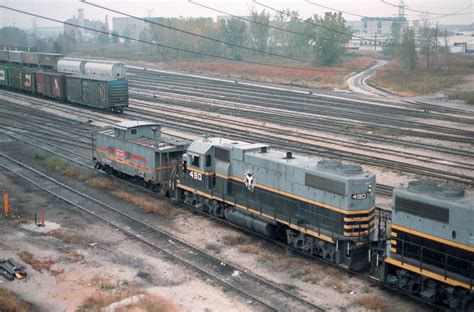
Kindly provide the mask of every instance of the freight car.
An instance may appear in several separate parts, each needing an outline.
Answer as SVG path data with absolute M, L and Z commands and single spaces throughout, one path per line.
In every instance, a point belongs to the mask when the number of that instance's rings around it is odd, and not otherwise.
M 45 68 L 56 68 L 58 60 L 65 56 L 61 55 L 63 54 L 47 53 L 26 52 L 22 51 L 8 51 L 2 50 L 0 53 L 0 62 L 9 62 L 32 67 Z
M 129 177 L 134 177 L 140 179 L 148 187 L 156 191 L 160 191 L 163 195 L 167 195 L 174 182 L 178 167 L 184 152 L 189 143 L 176 137 L 166 136 L 161 133 L 161 128 L 159 124 L 149 122 L 127 121 L 118 124 L 113 127 L 101 131 L 94 135 L 93 144 L 93 157 L 96 162 L 96 167 L 110 173 L 120 173 Z
M 465 193 L 464 189 L 453 186 L 441 185 L 435 182 L 422 180 L 411 182 L 394 190 L 392 198 L 393 204 L 391 235 L 387 250 L 385 262 L 388 275 L 386 281 L 413 294 L 435 303 L 441 303 L 457 310 L 474 312 L 474 195 Z
M 123 108 L 128 106 L 128 81 L 89 76 L 66 76 L 66 101 L 103 110 L 106 111 L 123 112 Z
M 134 178 L 148 187 L 166 194 L 192 208 L 222 218 L 257 233 L 284 241 L 292 247 L 353 270 L 427 301 L 461 311 L 474 312 L 474 195 L 452 186 L 444 186 L 431 181 L 413 181 L 394 190 L 392 223 L 388 220 L 382 221 L 380 212 L 374 213 L 375 196 L 375 176 L 362 170 L 361 166 L 344 164 L 336 160 L 315 160 L 271 149 L 267 145 L 234 141 L 221 138 L 201 138 L 190 143 L 162 140 L 159 124 L 133 121 L 124 123 L 98 133 L 93 141 L 95 166 L 110 173 Z M 159 145 L 171 147 L 175 154 L 165 157 Z
M 57 100 L 64 101 L 105 111 L 122 112 L 124 107 L 128 106 L 128 80 L 109 79 L 100 77 L 78 76 L 70 76 L 49 70 L 37 69 L 29 67 L 6 65 L 0 65 L 0 87 L 6 88 L 12 90 L 25 92 L 50 98 Z

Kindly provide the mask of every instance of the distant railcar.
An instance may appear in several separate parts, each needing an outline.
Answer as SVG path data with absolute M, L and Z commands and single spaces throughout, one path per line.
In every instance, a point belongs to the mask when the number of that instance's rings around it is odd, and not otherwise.
M 27 52 L 23 52 L 23 63 L 28 65 L 38 67 L 40 64 L 40 53 Z
M 23 63 L 23 56 L 24 52 L 20 51 L 8 51 L 9 54 L 8 59 L 9 62 L 16 63 L 20 64 Z
M 57 68 L 58 72 L 69 74 L 74 74 L 79 75 L 84 73 L 85 60 L 81 59 L 71 58 L 63 58 L 57 61 Z
M 123 80 L 109 79 L 97 77 L 79 76 L 66 76 L 66 100 L 70 102 L 99 109 L 106 111 L 111 111 L 122 112 L 124 107 L 128 107 L 128 80 Z
M 18 67 L 9 67 L 8 71 L 9 77 L 8 86 L 14 89 L 16 89 L 31 93 L 33 93 L 36 91 L 35 78 L 35 71 L 28 68 Z
M 9 66 L 4 65 L 0 64 L 0 86 L 5 86 L 3 87 L 9 86 Z
M 8 62 L 9 60 L 9 52 L 5 50 L 0 50 L 0 62 Z
M 60 59 L 64 57 L 64 55 L 63 54 L 47 53 L 40 53 L 39 56 L 39 64 L 43 67 L 48 67 L 55 68 L 57 67 L 57 63 L 59 60 Z
M 66 85 L 65 83 L 66 79 L 65 75 L 53 72 L 48 72 L 42 71 L 36 73 L 36 92 L 41 95 L 51 98 L 59 100 L 64 100 L 66 96 Z
M 124 63 L 112 62 L 88 61 L 87 61 L 84 67 L 84 74 L 86 75 L 97 76 L 108 77 L 116 79 L 126 79 L 126 69 Z

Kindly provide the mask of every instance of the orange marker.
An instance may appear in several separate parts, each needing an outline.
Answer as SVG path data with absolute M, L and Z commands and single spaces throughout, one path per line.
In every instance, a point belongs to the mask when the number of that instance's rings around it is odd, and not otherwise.
M 5 193 L 4 196 L 3 201 L 4 215 L 7 216 L 9 212 L 9 204 L 8 200 L 9 202 L 8 194 Z

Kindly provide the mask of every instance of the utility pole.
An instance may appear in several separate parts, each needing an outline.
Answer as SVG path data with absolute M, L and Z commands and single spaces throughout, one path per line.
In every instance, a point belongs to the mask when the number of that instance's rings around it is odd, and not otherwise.
M 435 35 L 435 39 L 434 56 L 434 62 L 437 66 L 438 64 L 437 58 L 438 50 L 438 22 L 436 22 Z
M 452 74 L 451 73 L 451 68 L 449 62 L 449 58 L 448 41 L 448 32 L 446 28 L 444 38 L 445 44 L 446 62 L 448 69 L 448 75 Z
M 375 52 L 377 49 L 377 32 L 375 32 L 375 36 L 374 47 Z

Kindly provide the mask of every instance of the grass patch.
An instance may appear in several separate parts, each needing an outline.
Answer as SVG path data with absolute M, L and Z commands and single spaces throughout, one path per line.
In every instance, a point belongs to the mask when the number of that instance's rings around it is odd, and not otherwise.
M 8 289 L 0 288 L 0 310 L 3 312 L 24 312 L 31 311 L 33 310 L 30 304 L 27 303 L 21 299 L 15 294 L 9 290 Z
M 62 159 L 58 157 L 54 156 L 49 156 L 43 152 L 38 151 L 34 154 L 35 159 L 39 160 L 41 164 L 50 170 L 56 171 L 65 176 L 79 180 L 84 182 L 93 176 L 87 173 L 81 168 L 77 166 L 73 165 Z
M 457 91 L 459 92 L 454 92 L 450 94 L 449 93 L 449 98 L 452 99 L 462 100 L 466 102 L 468 104 L 474 104 L 474 91 Z
M 224 236 L 223 237 L 223 241 L 226 245 L 231 246 L 241 245 L 248 244 L 250 243 L 250 239 L 246 236 L 242 235 L 226 235 Z
M 92 177 L 88 179 L 87 179 L 86 183 L 91 186 L 93 187 L 105 189 L 110 190 L 114 189 L 118 189 L 121 185 L 118 182 L 106 177 Z
M 29 265 L 34 269 L 39 272 L 47 271 L 51 271 L 51 267 L 56 263 L 53 259 L 49 258 L 42 260 L 35 257 L 32 253 L 25 251 L 23 251 L 18 254 L 22 261 L 27 264 Z
M 420 57 L 418 61 L 418 68 L 412 71 L 407 72 L 407 69 L 403 67 L 398 59 L 391 60 L 383 69 L 387 70 L 378 71 L 370 80 L 370 83 L 380 88 L 402 96 L 413 96 L 434 93 L 449 88 L 462 82 L 465 75 L 474 74 L 474 58 L 450 55 L 449 60 L 449 65 L 452 70 L 448 70 L 445 56 L 440 55 L 437 57 L 438 63 L 431 69 L 427 69 L 425 63 L 424 57 Z
M 84 237 L 78 235 L 70 234 L 66 234 L 63 229 L 59 229 L 48 232 L 48 235 L 52 236 L 65 242 L 71 244 L 77 244 L 88 243 L 88 241 L 86 241 Z
M 112 191 L 111 193 L 115 196 L 121 199 L 138 206 L 144 209 L 148 213 L 155 213 L 166 219 L 172 219 L 176 218 L 180 211 L 172 206 L 171 204 L 165 201 L 160 201 L 155 198 L 150 196 L 137 193 L 128 192 L 122 191 Z
M 172 301 L 164 298 L 152 295 L 146 294 L 144 298 L 137 303 L 125 306 L 120 308 L 115 311 L 117 312 L 140 311 L 147 312 L 175 312 L 182 311 L 177 307 L 176 307 Z
M 365 309 L 378 311 L 385 310 L 389 306 L 386 301 L 378 297 L 374 296 L 361 296 L 357 298 L 355 302 L 359 305 L 365 308 Z
M 113 303 L 135 295 L 142 294 L 142 292 L 138 290 L 134 289 L 128 289 L 120 292 L 110 293 L 97 292 L 92 295 L 88 297 L 83 301 L 81 305 L 76 311 L 83 312 L 99 311 L 103 308 Z
M 78 251 L 73 249 L 70 249 L 66 251 L 66 254 L 69 261 L 75 263 L 75 262 L 79 262 L 83 260 L 85 256 Z

